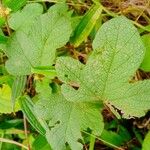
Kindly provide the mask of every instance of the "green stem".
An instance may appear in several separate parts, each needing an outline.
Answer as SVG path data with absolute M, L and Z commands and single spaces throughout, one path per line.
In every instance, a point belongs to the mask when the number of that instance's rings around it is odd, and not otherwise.
M 140 24 L 135 21 L 133 21 L 131 20 L 133 24 L 142 29 L 146 31 L 150 32 L 150 29 L 147 28 Z M 113 17 L 117 17 L 118 15 L 110 11 L 106 8 L 103 6 L 102 7 L 102 8 L 108 15 Z
M 8 143 L 16 145 L 25 149 L 28 150 L 28 147 L 22 144 L 15 141 L 3 138 L 0 138 L 0 142 Z
M 42 2 L 43 4 L 43 2 L 56 3 L 63 3 L 65 2 L 60 2 L 56 0 L 37 0 L 35 1 L 28 1 L 28 3 Z M 83 7 L 90 8 L 88 7 L 90 6 L 76 3 L 67 2 L 65 3 L 71 6 L 82 7 Z
M 0 150 L 2 150 L 2 144 L 4 143 L 0 142 Z M 1 135 L 1 138 L 5 137 L 4 136 L 4 131 Z
M 106 145 L 112 148 L 119 150 L 124 150 L 124 149 L 117 146 L 102 139 L 101 138 L 89 133 L 85 131 L 81 131 L 84 133 L 88 135 L 93 137 L 93 138 L 97 139 L 102 142 Z
M 47 7 L 45 3 L 46 2 L 42 2 L 44 10 L 47 11 Z
M 146 31 L 150 32 L 150 29 L 149 29 L 142 25 L 134 21 L 132 21 L 134 25 L 135 25 L 140 28 Z
M 96 138 L 92 136 L 91 135 L 90 144 L 89 150 L 94 150 L 94 147 Z
M 119 16 L 117 14 L 110 11 L 105 7 L 104 6 L 100 4 L 102 8 L 109 16 L 115 17 Z
M 53 68 L 55 67 L 37 67 L 35 68 L 31 68 L 31 72 L 35 74 L 41 74 L 49 77 L 53 79 L 57 74 L 55 69 Z

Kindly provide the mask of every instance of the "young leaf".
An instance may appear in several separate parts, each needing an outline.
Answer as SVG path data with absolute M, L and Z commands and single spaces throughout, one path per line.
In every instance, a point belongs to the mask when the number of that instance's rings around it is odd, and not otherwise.
M 33 24 L 34 21 L 33 20 L 38 16 L 42 14 L 43 10 L 43 9 L 42 5 L 38 4 L 39 3 L 35 3 L 33 4 L 29 4 L 24 7 L 21 11 L 17 11 L 16 13 L 12 13 L 8 21 L 9 25 L 9 27 L 10 27 L 14 30 L 21 30 L 23 31 L 28 30 L 29 26 Z
M 150 80 L 146 81 L 141 81 L 134 83 L 128 83 L 133 77 L 135 72 L 140 65 L 144 56 L 144 47 L 137 30 L 132 24 L 129 20 L 122 16 L 113 19 L 107 22 L 101 27 L 96 36 L 94 40 L 93 45 L 94 50 L 84 67 L 75 71 L 74 72 L 74 68 L 77 68 L 79 62 L 73 64 L 74 60 L 68 61 L 68 58 L 63 57 L 58 59 L 56 65 L 56 69 L 58 77 L 67 84 L 62 85 L 62 92 L 65 98 L 69 101 L 91 101 L 102 101 L 106 104 L 110 104 L 123 111 L 122 112 L 124 117 L 136 116 L 139 117 L 144 115 L 150 108 L 150 92 L 149 94 L 150 86 Z M 78 84 L 78 90 L 70 87 Z
M 89 127 L 93 132 L 94 134 L 99 135 L 100 135 L 103 129 L 103 121 L 99 108 L 100 108 L 99 104 L 86 103 L 78 102 L 74 101 L 74 102 L 67 101 L 62 94 L 57 93 L 55 94 L 49 94 L 49 99 L 44 97 L 41 97 L 40 101 L 38 101 L 37 105 L 36 103 L 35 110 L 40 118 L 42 118 L 46 120 L 50 120 L 49 124 L 50 128 L 51 129 L 46 132 L 46 137 L 52 148 L 52 149 L 56 150 L 65 149 L 65 143 L 67 142 L 70 146 L 72 150 L 78 150 L 82 148 L 82 145 L 77 140 L 82 139 L 80 131 L 85 130 Z
M 10 39 L 7 45 L 6 54 L 8 55 L 9 59 L 6 63 L 6 67 L 9 73 L 15 75 L 26 75 L 31 73 L 31 68 L 33 68 L 43 66 L 50 66 L 52 65 L 55 58 L 55 53 L 56 49 L 61 47 L 64 46 L 69 39 L 71 32 L 71 27 L 70 23 L 67 18 L 60 13 L 54 12 L 52 11 L 43 15 L 42 15 L 36 19 L 31 27 L 30 27 L 28 33 L 27 31 L 23 32 L 16 32 Z
M 72 38 L 71 37 L 72 43 L 73 43 L 75 47 L 79 46 L 88 36 L 92 30 L 97 21 L 98 17 L 99 18 L 102 11 L 102 9 L 100 5 L 93 5 L 90 9 L 82 19 L 76 28 L 74 32 L 74 34 Z

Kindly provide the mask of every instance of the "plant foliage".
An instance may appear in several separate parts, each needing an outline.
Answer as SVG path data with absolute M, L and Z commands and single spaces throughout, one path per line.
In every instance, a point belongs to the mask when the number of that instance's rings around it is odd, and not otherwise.
M 16 1 L 4 0 L 0 19 L 2 28 L 0 32 L 0 46 L 2 58 L 0 84 L 0 113 L 7 114 L 21 110 L 31 125 L 40 134 L 33 140 L 33 135 L 27 138 L 34 142 L 32 148 L 38 150 L 41 144 L 44 146 L 43 150 L 63 150 L 67 149 L 76 150 L 81 150 L 88 143 L 90 150 L 94 149 L 95 138 L 99 139 L 110 147 L 117 148 L 132 138 L 130 134 L 124 126 L 116 124 L 120 121 L 114 119 L 111 123 L 107 122 L 103 111 L 106 109 L 110 111 L 113 116 L 127 119 L 144 117 L 150 108 L 150 80 L 137 81 L 136 77 L 136 73 L 139 68 L 145 71 L 149 71 L 150 66 L 149 57 L 149 35 L 140 36 L 139 32 L 132 21 L 123 16 L 118 16 L 101 23 L 103 10 L 112 16 L 114 15 L 105 9 L 98 1 L 92 1 L 94 2 L 84 15 L 79 17 L 72 7 L 67 6 L 65 1 L 61 1 L 52 6 L 45 3 L 38 3 L 32 0 L 28 5 L 26 0 Z M 143 143 L 143 150 L 147 149 L 149 137 L 149 132 Z M 141 135 L 134 128 L 133 132 L 135 133 L 136 137 L 142 145 Z M 83 45 L 89 44 L 89 40 L 91 46 L 84 48 Z M 108 131 L 117 128 L 118 132 Z M 24 118 L 24 127 L 26 123 Z M 17 125 L 21 123 L 17 121 Z

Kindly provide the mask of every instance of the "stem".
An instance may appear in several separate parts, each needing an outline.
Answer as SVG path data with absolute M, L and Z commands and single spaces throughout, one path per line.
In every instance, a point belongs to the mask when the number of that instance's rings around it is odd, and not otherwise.
M 94 150 L 94 147 L 96 138 L 92 136 L 91 135 L 90 144 L 89 150 Z
M 9 27 L 7 17 L 6 18 L 6 26 L 9 37 L 11 35 L 11 31 Z
M 0 138 L 0 142 L 3 142 L 13 144 L 21 147 L 27 150 L 29 150 L 28 147 L 27 147 L 24 145 L 15 141 L 3 138 Z
M 148 29 L 144 26 L 135 21 L 133 21 L 131 20 L 133 24 L 142 29 L 146 31 L 150 32 L 150 29 Z M 113 17 L 117 17 L 118 15 L 110 11 L 106 8 L 103 6 L 102 5 L 102 9 L 109 15 Z
M 134 21 L 132 21 L 134 25 L 135 25 L 140 28 L 146 31 L 150 32 L 150 29 L 149 29 L 142 25 Z
M 59 2 L 56 0 L 38 0 L 34 1 L 28 1 L 28 3 L 41 2 L 45 2 L 58 3 L 62 3 L 64 2 Z M 84 4 L 77 4 L 76 2 L 76 4 L 69 2 L 67 2 L 65 3 L 71 6 L 76 6 L 89 8 L 90 7 Z
M 118 150 L 124 150 L 124 149 L 117 146 L 102 139 L 101 138 L 89 133 L 85 131 L 81 131 L 84 133 L 88 135 L 93 137 L 93 138 L 97 139 L 110 147 Z
M 28 136 L 27 125 L 27 121 L 25 115 L 23 115 L 24 125 L 24 131 L 25 135 L 28 145 L 28 150 L 31 150 L 29 141 Z
M 46 2 L 42 2 L 44 10 L 47 11 L 47 7 L 45 3 Z
M 105 7 L 104 6 L 100 4 L 102 8 L 109 16 L 115 17 L 119 16 L 117 14 L 110 11 Z
M 2 150 L 2 142 L 0 142 L 0 150 Z M 2 139 L 4 137 L 4 133 L 2 133 L 1 136 Z

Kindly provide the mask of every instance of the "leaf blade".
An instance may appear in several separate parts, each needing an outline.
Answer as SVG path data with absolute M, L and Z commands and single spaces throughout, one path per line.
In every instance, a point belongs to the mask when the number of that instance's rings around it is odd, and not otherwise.
M 88 36 L 92 30 L 96 23 L 96 22 L 100 15 L 102 11 L 102 9 L 101 5 L 93 5 L 90 9 L 81 20 L 79 24 L 77 26 L 74 32 L 74 34 L 72 38 L 71 39 L 72 42 L 75 47 L 78 47 Z
M 19 100 L 20 105 L 23 112 L 32 126 L 42 135 L 44 136 L 46 132 L 46 123 L 41 119 L 39 119 L 39 118 L 35 113 L 33 109 L 33 105 L 34 105 L 32 101 L 29 97 L 25 96 L 23 98 L 22 96 Z
M 26 76 L 17 76 L 14 81 L 12 87 L 11 102 L 12 100 L 12 109 L 14 110 L 17 99 L 17 98 L 21 96 L 24 90 L 26 82 Z
M 9 59 L 6 63 L 6 67 L 9 72 L 10 73 L 14 75 L 27 75 L 31 73 L 31 68 L 43 66 L 51 66 L 54 62 L 56 49 L 61 47 L 65 45 L 68 40 L 71 33 L 71 26 L 69 20 L 61 14 L 55 11 L 50 12 L 42 15 L 36 19 L 36 20 L 29 29 L 29 31 L 21 32 L 16 32 L 16 34 L 10 38 L 9 42 L 8 42 L 6 51 L 4 52 L 8 55 Z

